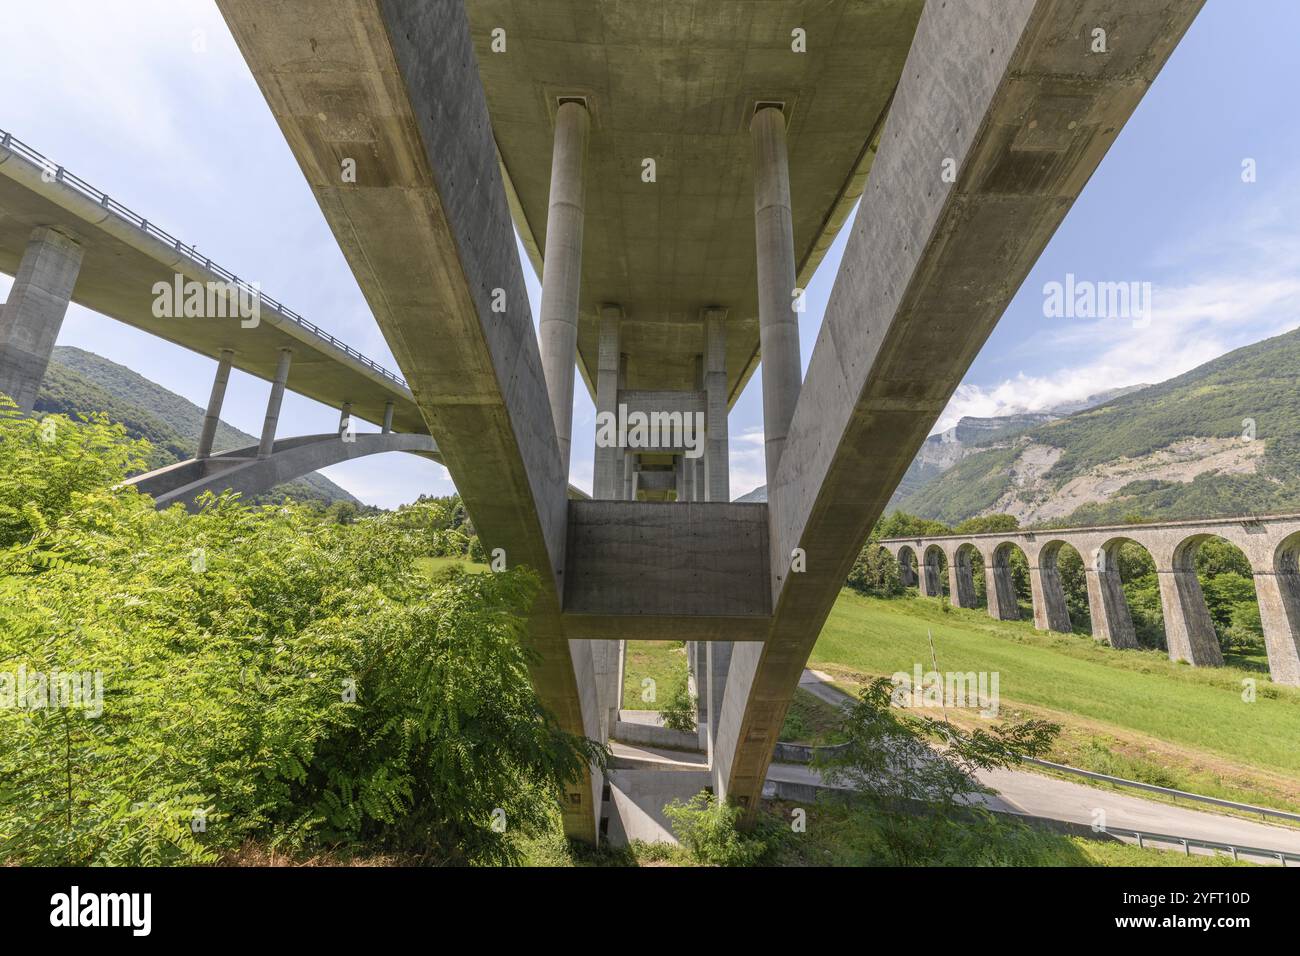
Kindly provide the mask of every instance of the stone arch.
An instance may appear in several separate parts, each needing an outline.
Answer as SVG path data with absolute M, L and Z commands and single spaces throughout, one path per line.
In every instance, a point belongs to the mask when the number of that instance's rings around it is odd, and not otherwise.
M 1194 533 L 1184 538 L 1174 546 L 1167 568 L 1157 564 L 1168 652 L 1171 659 L 1186 661 L 1197 666 L 1223 666 L 1221 649 L 1196 571 L 1195 558 L 1202 544 L 1216 535 L 1209 533 Z
M 900 581 L 904 587 L 917 587 L 919 583 L 920 562 L 918 559 L 916 549 L 910 545 L 903 544 L 897 550 L 897 557 L 899 564 Z
M 1300 687 L 1300 530 L 1286 537 L 1277 545 L 1266 567 L 1255 567 L 1256 588 L 1272 681 Z
M 1030 560 L 1030 578 L 1034 621 L 1036 629 L 1072 633 L 1073 625 L 1069 611 L 1069 605 L 1059 565 L 1059 561 L 1064 548 L 1069 548 L 1078 554 L 1078 549 L 1064 539 L 1052 539 L 1039 548 L 1035 560 Z
M 1128 536 L 1114 536 L 1103 542 L 1089 554 L 1086 570 L 1089 596 L 1090 617 L 1092 621 L 1094 638 L 1107 641 L 1114 648 L 1133 649 L 1139 646 L 1130 608 L 1124 588 L 1119 566 L 1120 549 L 1126 544 L 1134 544 L 1151 553 L 1146 547 Z
M 922 596 L 933 597 L 942 597 L 947 589 L 947 570 L 948 560 L 943 548 L 938 544 L 931 544 L 924 547 L 920 580 Z
M 1017 551 L 1028 565 L 1028 558 L 1023 548 L 1015 541 L 1008 540 L 995 545 L 985 566 L 985 574 L 988 610 L 991 617 L 1001 620 L 1016 620 L 1020 619 L 1019 596 L 1013 575 L 1012 556 Z
M 964 608 L 973 608 L 977 606 L 977 598 L 975 586 L 975 562 L 977 558 L 982 569 L 983 559 L 975 545 L 969 542 L 963 542 L 953 548 L 949 561 L 949 595 L 952 606 Z
M 197 509 L 196 498 L 208 491 L 218 494 L 230 490 L 248 496 L 259 494 L 279 483 L 292 480 L 322 468 L 349 460 L 389 452 L 404 452 L 442 463 L 441 455 L 434 440 L 426 434 L 391 433 L 361 433 L 346 441 L 337 433 L 316 434 L 275 440 L 270 457 L 259 458 L 257 445 L 220 453 L 208 458 L 183 461 L 134 477 L 124 483 L 152 496 L 160 509 L 179 502 L 192 511 Z

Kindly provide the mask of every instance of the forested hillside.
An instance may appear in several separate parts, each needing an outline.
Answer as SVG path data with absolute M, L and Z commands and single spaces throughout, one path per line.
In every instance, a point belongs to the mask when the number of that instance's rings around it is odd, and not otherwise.
M 147 379 L 128 368 L 90 352 L 70 346 L 57 346 L 36 402 L 36 413 L 74 416 L 105 413 L 112 422 L 121 423 L 131 437 L 149 440 L 148 470 L 194 456 L 205 411 L 193 403 Z M 279 500 L 285 497 L 328 504 L 337 501 L 357 502 L 353 496 L 322 475 L 316 474 L 276 486 L 258 500 Z M 256 444 L 258 439 L 222 422 L 219 426 L 214 448 L 219 451 Z
M 970 457 L 900 501 L 900 509 L 953 524 L 982 513 L 1004 512 L 1016 515 L 1022 523 L 1085 524 L 1117 521 L 1132 515 L 1162 518 L 1300 510 L 1300 394 L 1295 386 L 1300 373 L 1300 329 L 1233 351 L 1176 378 L 1040 426 Z

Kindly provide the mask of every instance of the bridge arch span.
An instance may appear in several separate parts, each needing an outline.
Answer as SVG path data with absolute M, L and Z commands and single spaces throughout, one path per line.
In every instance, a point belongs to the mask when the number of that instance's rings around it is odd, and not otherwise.
M 1028 564 L 1028 558 L 1020 544 L 1012 540 L 1005 540 L 991 547 L 985 561 L 985 572 L 988 610 L 991 617 L 1000 620 L 1016 620 L 1020 619 L 1019 594 L 1015 581 L 1013 562 L 1016 553 Z
M 944 584 L 947 575 L 948 557 L 943 547 L 936 543 L 925 545 L 922 555 L 922 564 L 920 570 L 920 588 L 922 596 L 940 598 L 944 593 Z
M 1041 630 L 1051 630 L 1064 633 L 1072 633 L 1073 627 L 1059 564 L 1063 549 L 1068 547 L 1077 554 L 1077 548 L 1061 538 L 1053 538 L 1036 547 L 1032 546 L 1026 556 L 1029 566 L 1030 583 L 1035 627 Z
M 153 497 L 159 510 L 180 502 L 190 511 L 198 510 L 194 500 L 208 491 L 218 494 L 230 489 L 247 497 L 265 492 L 277 484 L 299 478 L 323 468 L 349 460 L 389 452 L 406 452 L 440 463 L 442 458 L 431 436 L 411 433 L 363 433 L 346 440 L 337 432 L 275 440 L 269 457 L 259 458 L 257 445 L 212 455 L 208 458 L 183 461 L 129 479 L 125 484 Z
M 978 558 L 982 570 L 986 566 L 981 553 L 974 543 L 966 542 L 952 547 L 948 553 L 949 593 L 950 601 L 953 606 L 963 608 L 973 608 L 977 606 L 977 595 L 975 585 L 975 559 Z

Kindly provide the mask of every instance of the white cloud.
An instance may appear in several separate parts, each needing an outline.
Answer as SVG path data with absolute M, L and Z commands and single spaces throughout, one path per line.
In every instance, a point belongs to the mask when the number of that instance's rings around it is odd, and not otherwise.
M 1142 383 L 1154 384 L 1183 373 L 1232 350 L 1293 329 L 1300 323 L 1300 246 L 1291 232 L 1277 231 L 1274 242 L 1256 232 L 1248 232 L 1249 240 L 1241 239 L 1243 227 L 1240 223 L 1218 247 L 1202 246 L 1198 251 L 1214 262 L 1234 264 L 1206 277 L 1179 284 L 1156 284 L 1152 292 L 1152 318 L 1144 325 L 1125 319 L 1044 319 L 1050 330 L 1027 341 L 1018 350 L 1028 363 L 1047 351 L 1089 356 L 1078 364 L 1046 374 L 1021 374 L 992 385 L 964 384 L 959 386 L 931 433 L 949 429 L 964 415 L 983 417 L 1046 410 L 1063 403 L 1080 400 L 1109 389 Z M 1194 272 L 1194 263 L 1182 262 L 1180 272 Z M 1294 230 L 1289 223 L 1274 223 L 1279 230 Z M 1245 225 L 1259 223 L 1253 216 Z
M 749 427 L 737 434 L 731 436 L 729 442 L 729 476 L 732 498 L 738 497 L 766 484 L 765 437 L 762 428 Z

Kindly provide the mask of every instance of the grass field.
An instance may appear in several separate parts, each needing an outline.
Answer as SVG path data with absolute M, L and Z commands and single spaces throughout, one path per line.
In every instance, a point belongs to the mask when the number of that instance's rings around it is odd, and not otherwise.
M 670 700 L 679 689 L 687 687 L 688 675 L 684 641 L 627 641 L 625 656 L 623 708 L 631 710 L 659 710 L 661 705 Z M 653 700 L 642 699 L 648 691 L 643 682 L 647 677 L 655 682 Z
M 458 567 L 470 573 L 483 573 L 489 571 L 488 565 L 470 561 L 466 558 L 454 557 L 432 557 L 427 556 L 414 559 L 416 566 L 432 576 L 453 567 Z
M 914 865 L 976 866 L 999 865 L 1059 867 L 1168 867 L 1253 865 L 1245 862 L 1234 864 L 1228 856 L 1189 855 L 1178 852 L 1132 846 L 1121 842 L 1071 837 L 994 818 L 972 830 L 967 823 L 954 821 L 941 859 L 917 860 Z M 894 866 L 877 841 L 869 810 L 833 799 L 799 807 L 806 811 L 806 830 L 797 834 L 789 827 L 795 804 L 766 800 L 761 806 L 759 828 L 770 848 L 762 866 Z M 684 846 L 638 843 L 626 848 L 588 849 L 565 841 L 558 820 L 550 833 L 533 839 L 519 839 L 525 866 L 700 866 Z
M 865 677 L 932 668 L 927 632 L 932 630 L 939 672 L 997 672 L 1002 717 L 1020 711 L 1062 723 L 1064 730 L 1050 759 L 1093 770 L 1240 801 L 1300 810 L 1300 691 L 1262 681 L 1257 674 L 1232 668 L 1199 669 L 1169 661 L 1162 651 L 1116 651 L 1085 636 L 1038 632 L 1030 622 L 995 622 L 980 610 L 954 609 L 929 598 L 872 599 L 845 590 L 838 601 L 812 653 L 809 665 L 829 673 L 850 690 Z M 1243 701 L 1243 679 L 1256 680 L 1256 700 Z M 958 723 L 980 720 L 972 714 L 957 714 Z

